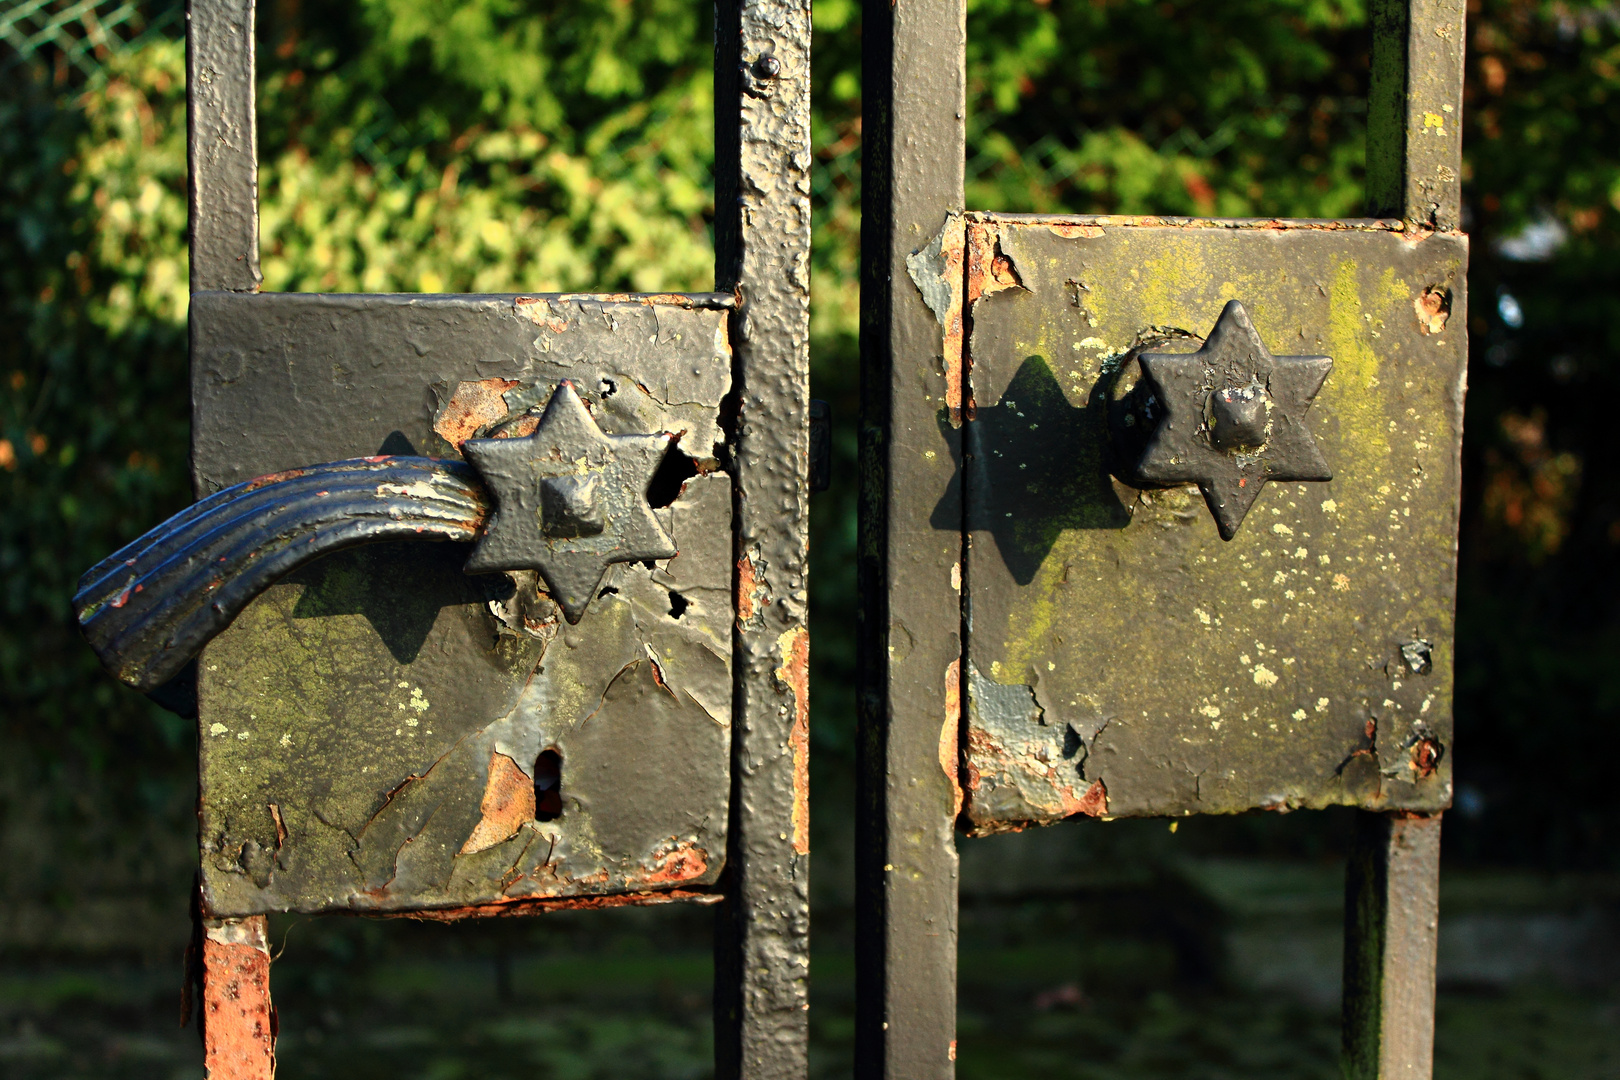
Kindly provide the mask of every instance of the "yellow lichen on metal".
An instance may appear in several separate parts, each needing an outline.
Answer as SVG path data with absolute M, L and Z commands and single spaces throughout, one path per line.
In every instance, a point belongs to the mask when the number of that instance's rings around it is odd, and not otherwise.
M 1080 781 L 1105 780 L 1110 815 L 1341 804 L 1433 809 L 1448 802 L 1452 585 L 1464 343 L 1461 333 L 1429 334 L 1413 305 L 1430 290 L 1459 288 L 1467 247 L 1455 237 L 1412 241 L 1389 231 L 1263 228 L 1110 227 L 1084 231 L 1002 219 L 995 231 L 1025 288 L 984 297 L 972 309 L 972 392 L 982 433 L 968 490 L 973 582 L 970 658 L 994 684 L 1028 687 L 1046 728 L 1068 732 L 1066 792 Z M 1273 354 L 1327 354 L 1335 367 L 1304 420 L 1333 469 L 1331 483 L 1268 483 L 1233 540 L 1221 541 L 1197 488 L 1137 489 L 1104 474 L 1074 479 L 1092 466 L 1090 447 L 1108 438 L 1101 416 L 1112 374 L 1139 349 L 1194 352 L 1228 300 L 1241 300 Z M 1405 643 L 1429 658 L 1422 674 L 1402 667 Z M 1414 767 L 1412 746 L 1432 747 Z

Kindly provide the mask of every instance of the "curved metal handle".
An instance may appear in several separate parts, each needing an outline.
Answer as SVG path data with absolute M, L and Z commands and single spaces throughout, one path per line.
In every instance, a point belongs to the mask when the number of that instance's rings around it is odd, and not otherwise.
M 604 434 L 569 381 L 557 386 L 531 435 L 520 438 L 466 440 L 461 448 L 473 464 L 420 457 L 374 457 L 311 466 L 247 481 L 200 501 L 99 563 L 82 577 L 73 601 L 82 632 L 108 671 L 130 686 L 149 692 L 170 680 L 256 597 L 278 579 L 324 554 L 361 544 L 400 539 L 479 541 L 464 568 L 467 573 L 525 569 L 538 570 L 569 623 L 578 623 L 610 563 L 672 558 L 678 551 L 646 498 L 654 475 L 675 435 Z
M 417 457 L 381 457 L 322 464 L 263 477 L 230 487 L 191 506 L 96 565 L 81 577 L 73 603 L 84 636 L 110 673 L 135 688 L 149 692 L 172 678 L 256 597 L 277 580 L 325 554 L 366 543 L 403 539 L 473 542 L 489 517 L 489 499 L 472 468 L 459 462 Z

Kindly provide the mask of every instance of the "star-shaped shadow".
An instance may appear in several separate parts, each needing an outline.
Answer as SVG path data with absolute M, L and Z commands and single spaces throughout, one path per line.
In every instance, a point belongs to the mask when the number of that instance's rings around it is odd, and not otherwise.
M 464 555 L 460 545 L 404 543 L 375 544 L 331 554 L 289 575 L 285 580 L 305 587 L 293 609 L 293 618 L 313 618 L 356 613 L 364 616 L 397 663 L 409 664 L 416 658 L 442 608 L 483 603 L 510 595 L 512 587 L 508 580 L 470 579 L 460 570 Z M 418 451 L 401 431 L 391 432 L 377 450 L 378 455 L 415 456 Z
M 968 447 L 966 528 L 990 533 L 1010 574 L 1021 585 L 1030 584 L 1064 529 L 1122 529 L 1131 520 L 1110 478 L 1106 413 L 1093 390 L 1085 407 L 1071 406 L 1044 356 L 1028 356 L 995 405 L 977 407 L 960 440 L 942 419 L 942 428 L 958 464 L 957 476 L 934 510 L 930 525 L 942 529 L 961 529 L 960 515 L 962 442 Z
M 610 563 L 672 558 L 678 553 L 672 539 L 655 516 L 646 496 L 649 484 L 674 437 L 666 433 L 647 435 L 608 435 L 602 432 L 572 384 L 563 380 L 554 391 L 534 432 L 525 438 L 467 440 L 461 448 L 494 496 L 495 510 L 464 569 L 469 574 L 529 568 L 538 571 L 570 624 L 579 622 Z
M 1163 417 L 1149 439 L 1132 479 L 1155 484 L 1198 483 L 1224 540 L 1231 540 L 1266 481 L 1325 481 L 1333 478 L 1303 418 L 1334 364 L 1326 356 L 1273 356 L 1265 347 L 1241 303 L 1233 299 L 1225 307 L 1203 347 L 1193 353 L 1144 353 L 1139 357 L 1144 377 Z
M 397 542 L 375 544 L 333 553 L 289 575 L 284 581 L 305 586 L 291 613 L 295 619 L 357 614 L 364 616 L 397 663 L 408 664 L 414 661 L 443 608 L 483 603 L 512 594 L 510 580 L 469 578 L 461 571 L 464 549 L 460 544 Z

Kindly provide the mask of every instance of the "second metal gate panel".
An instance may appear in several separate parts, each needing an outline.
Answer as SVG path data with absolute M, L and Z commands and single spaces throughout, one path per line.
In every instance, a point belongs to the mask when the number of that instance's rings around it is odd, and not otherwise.
M 1398 223 L 1114 223 L 1106 219 L 969 218 L 966 262 L 970 414 L 966 479 L 968 529 L 967 805 L 978 832 L 1070 817 L 1169 815 L 1350 804 L 1372 809 L 1439 810 L 1450 801 L 1452 622 L 1465 339 L 1462 283 L 1467 251 L 1462 237 L 1402 232 Z M 1255 436 L 1275 448 L 1291 433 L 1315 477 L 1325 459 L 1331 482 L 1291 482 L 1258 448 L 1232 496 L 1249 507 L 1226 541 L 1196 484 L 1122 483 L 1146 427 L 1172 425 L 1166 389 L 1149 383 L 1138 357 L 1185 359 L 1204 380 L 1214 371 L 1193 355 L 1235 299 L 1275 360 L 1269 386 L 1252 391 L 1274 429 Z M 1329 367 L 1318 395 L 1285 416 L 1283 383 L 1292 362 L 1322 378 Z M 1197 415 L 1183 457 L 1208 452 L 1217 471 L 1228 456 L 1207 449 L 1214 420 Z

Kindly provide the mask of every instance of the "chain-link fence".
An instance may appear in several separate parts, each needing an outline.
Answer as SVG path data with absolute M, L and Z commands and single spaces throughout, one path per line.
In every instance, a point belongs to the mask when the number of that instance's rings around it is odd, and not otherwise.
M 112 55 L 138 47 L 155 38 L 177 36 L 184 33 L 184 5 L 176 0 L 148 0 L 138 3 L 131 0 L 0 0 L 0 72 L 29 62 L 42 65 L 57 85 L 91 77 Z

